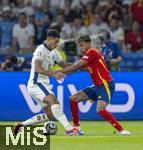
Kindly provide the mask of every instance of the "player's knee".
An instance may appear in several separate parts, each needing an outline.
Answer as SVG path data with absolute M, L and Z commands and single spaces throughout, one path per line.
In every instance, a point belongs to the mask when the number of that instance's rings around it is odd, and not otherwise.
M 103 101 L 101 101 L 97 103 L 96 112 L 98 113 L 103 110 L 106 109 L 107 105 L 107 103 Z
M 101 111 L 105 109 L 105 107 L 97 107 L 96 110 L 97 114 L 98 113 Z
M 44 102 L 48 105 L 58 104 L 58 102 L 55 97 L 55 96 L 51 94 L 51 95 L 45 97 Z

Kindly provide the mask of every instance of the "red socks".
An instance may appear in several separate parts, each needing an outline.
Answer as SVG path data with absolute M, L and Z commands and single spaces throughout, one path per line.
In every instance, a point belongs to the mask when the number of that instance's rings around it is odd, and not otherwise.
M 111 113 L 104 109 L 105 110 L 101 110 L 98 114 L 100 115 L 107 121 L 111 124 L 113 124 L 111 125 L 119 131 L 122 131 L 123 129 L 121 125 L 119 123 Z
M 119 131 L 122 131 L 123 129 L 121 125 L 119 123 L 111 113 L 104 109 L 105 110 L 101 110 L 98 114 L 101 116 L 107 121 L 115 128 Z M 74 101 L 70 100 L 70 107 L 72 115 L 74 126 L 80 126 L 79 114 L 78 103 Z
M 79 114 L 78 103 L 77 102 L 70 100 L 70 107 L 72 115 L 72 119 L 73 119 L 74 126 L 80 126 L 79 116 L 78 112 Z

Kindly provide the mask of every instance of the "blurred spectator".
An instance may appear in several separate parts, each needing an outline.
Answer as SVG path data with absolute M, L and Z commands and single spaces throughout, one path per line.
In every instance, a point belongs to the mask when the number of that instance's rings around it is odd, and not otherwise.
M 102 42 L 101 52 L 105 59 L 110 70 L 114 71 L 118 71 L 120 70 L 120 66 L 119 65 L 122 59 L 121 51 L 120 50 L 118 44 L 112 41 L 111 41 L 110 37 L 110 33 L 106 30 L 101 30 L 100 33 L 100 38 Z
M 134 20 L 140 23 L 140 25 L 143 25 L 143 0 L 138 0 L 136 1 L 131 4 L 130 10 L 132 14 L 133 20 Z
M 82 17 L 79 15 L 75 17 L 73 23 L 72 29 L 73 35 L 74 40 L 78 35 L 83 34 L 88 34 L 88 30 L 87 27 L 84 26 L 83 23 Z
M 88 28 L 89 32 L 90 35 L 100 33 L 98 32 L 102 29 L 109 30 L 109 29 L 108 25 L 104 22 L 103 23 L 102 18 L 100 14 L 95 14 L 94 17 L 94 21 L 91 25 L 90 24 Z
M 43 33 L 46 32 L 46 31 L 50 25 L 52 21 L 53 17 L 53 15 L 50 9 L 50 7 L 49 0 L 42 0 L 42 8 L 37 8 L 35 13 L 35 17 L 36 33 L 37 33 L 36 38 L 36 44 L 40 44 L 46 39 L 43 39 Z
M 23 57 L 16 56 L 12 55 L 13 56 L 7 56 L 5 60 L 5 61 L 0 64 L 0 71 L 26 71 L 30 69 L 31 67 L 31 65 L 29 61 L 28 61 Z
M 64 0 L 64 7 L 59 11 L 64 14 L 65 20 L 65 22 L 70 23 L 72 23 L 74 19 L 74 18 L 76 15 L 75 9 L 74 11 L 72 8 L 72 0 Z
M 125 39 L 126 43 L 127 50 L 128 49 L 132 51 L 138 51 L 142 49 L 143 49 L 143 32 L 141 32 L 139 23 L 137 22 L 133 22 L 132 26 L 132 30 L 126 33 Z
M 118 4 L 117 5 L 116 0 L 107 0 L 105 6 L 104 4 L 102 12 L 103 18 L 103 20 L 107 22 L 109 22 L 113 15 L 114 16 L 115 16 L 121 19 L 123 19 L 124 15 L 122 7 Z
M 10 7 L 8 6 L 4 6 L 6 7 L 3 7 L 2 13 L 2 17 L 3 17 L 1 21 L 0 22 L 0 53 L 3 54 L 1 53 L 6 54 L 12 52 L 11 50 L 12 46 L 12 30 L 15 23 L 12 19 L 12 11 Z
M 51 10 L 54 16 L 56 16 L 58 13 L 60 8 L 59 7 L 62 2 L 62 0 L 50 0 L 50 2 Z
M 26 6 L 30 6 L 35 9 L 36 8 L 41 8 L 42 6 L 42 0 L 25 0 L 24 3 Z
M 65 16 L 61 13 L 59 13 L 56 19 L 56 23 L 55 21 L 52 25 L 51 23 L 51 27 L 57 29 L 60 33 L 61 38 L 64 39 L 70 39 L 74 36 L 72 36 L 73 32 L 72 34 L 72 29 L 70 25 L 69 24 L 65 22 L 64 17 Z
M 93 3 L 89 2 L 85 4 L 84 7 L 83 17 L 84 21 L 84 25 L 87 26 L 88 26 L 94 22 L 94 7 Z
M 132 16 L 129 10 L 129 5 L 128 4 L 124 4 L 123 6 L 124 16 L 122 20 L 123 20 L 123 27 L 125 32 L 131 30 L 132 23 L 133 21 Z
M 78 7 L 81 8 L 89 2 L 92 2 L 96 0 L 72 0 L 72 8 Z M 60 8 L 62 8 L 60 9 L 64 8 L 64 4 L 65 0 L 61 0 Z M 53 0 L 51 0 L 51 1 L 52 1 Z M 57 0 L 55 0 L 55 1 L 56 1 Z
M 2 10 L 5 6 L 9 6 L 10 8 L 11 5 L 10 0 L 0 0 L 0 8 L 1 12 Z
M 26 15 L 27 14 L 22 13 L 20 15 L 19 13 L 18 19 L 18 23 L 16 24 L 15 25 L 13 29 L 13 42 L 12 40 L 13 49 L 14 51 L 23 53 L 32 52 L 34 47 L 33 48 L 34 44 L 34 37 L 35 33 L 34 28 L 32 24 L 29 24 L 25 21 L 27 20 Z
M 0 0 L 0 20 L 2 20 L 2 12 L 3 8 L 7 6 L 11 7 L 11 5 L 10 0 Z
M 32 7 L 29 5 L 28 6 L 25 4 L 25 0 L 16 0 L 16 4 L 17 4 L 15 8 L 13 10 L 14 16 L 17 17 L 20 13 L 24 13 L 28 16 L 31 12 L 32 11 L 34 11 Z
M 112 17 L 111 21 L 110 19 L 110 30 L 111 40 L 114 42 L 118 43 L 120 48 L 122 49 L 120 50 L 124 50 L 124 46 L 125 42 L 124 44 L 125 37 L 123 28 L 119 26 L 119 18 L 115 17 Z

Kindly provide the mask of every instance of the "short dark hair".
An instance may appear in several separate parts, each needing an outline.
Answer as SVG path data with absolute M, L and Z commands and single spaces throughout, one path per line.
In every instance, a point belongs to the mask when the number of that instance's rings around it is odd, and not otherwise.
M 18 14 L 17 18 L 19 18 L 21 16 L 27 17 L 26 13 L 22 12 Z
M 77 41 L 78 43 L 85 42 L 91 42 L 91 40 L 90 36 L 85 34 L 86 35 L 79 35 L 81 36 L 77 37 Z
M 51 37 L 60 38 L 60 33 L 56 30 L 51 29 L 47 31 L 47 37 Z

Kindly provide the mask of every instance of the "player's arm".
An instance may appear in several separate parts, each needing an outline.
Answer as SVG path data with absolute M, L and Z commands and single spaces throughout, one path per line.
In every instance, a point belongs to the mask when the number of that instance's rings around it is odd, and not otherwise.
M 63 70 L 59 70 L 63 73 L 66 74 L 72 73 L 81 69 L 89 62 L 86 61 L 81 59 L 81 61 L 80 59 L 77 63 L 65 68 Z
M 72 63 L 64 62 L 66 61 L 62 61 L 58 63 L 59 66 L 63 68 L 64 68 L 74 65 Z
M 115 44 L 116 58 L 112 58 L 110 59 L 110 63 L 111 65 L 118 64 L 121 62 L 122 58 L 121 50 L 120 49 L 117 43 Z
M 58 79 L 60 79 L 64 77 L 64 75 L 63 74 L 59 72 L 60 73 L 55 73 L 55 71 L 51 70 L 47 70 L 49 71 L 45 70 L 42 66 L 43 62 L 42 60 L 35 60 L 35 72 L 45 75 L 50 76 L 52 76 Z
M 122 58 L 123 57 L 119 56 L 115 59 L 110 59 L 110 64 L 117 64 L 121 62 Z

